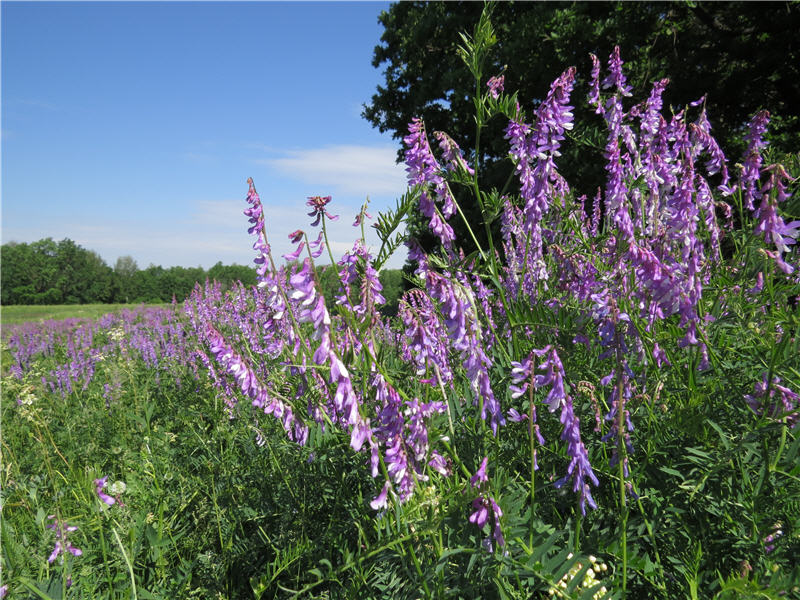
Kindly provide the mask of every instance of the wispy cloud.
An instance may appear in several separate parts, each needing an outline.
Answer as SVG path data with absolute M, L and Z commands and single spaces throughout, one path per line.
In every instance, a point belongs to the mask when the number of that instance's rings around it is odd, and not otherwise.
M 287 151 L 281 156 L 256 161 L 295 179 L 341 193 L 361 195 L 388 195 L 399 196 L 406 188 L 406 176 L 403 166 L 396 164 L 396 149 L 391 146 L 334 145 L 326 147 Z

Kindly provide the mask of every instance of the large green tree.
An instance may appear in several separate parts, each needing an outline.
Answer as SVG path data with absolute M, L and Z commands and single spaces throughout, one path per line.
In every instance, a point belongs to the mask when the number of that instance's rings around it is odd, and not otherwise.
M 519 90 L 520 106 L 529 116 L 545 96 L 552 81 L 570 65 L 579 69 L 573 99 L 576 127 L 564 145 L 559 168 L 578 193 L 592 195 L 604 178 L 602 151 L 604 140 L 602 122 L 586 103 L 592 52 L 604 63 L 615 45 L 619 45 L 628 78 L 634 89 L 633 102 L 646 98 L 653 80 L 671 79 L 664 96 L 665 106 L 677 110 L 707 93 L 707 110 L 715 134 L 733 162 L 739 159 L 743 126 L 757 110 L 765 108 L 773 115 L 772 146 L 782 152 L 797 152 L 800 141 L 800 2 L 506 2 L 494 5 L 491 18 L 498 40 L 488 60 L 481 87 L 490 76 L 504 72 L 507 91 Z M 378 129 L 401 140 L 412 117 L 423 117 L 428 132 L 447 131 L 469 155 L 476 141 L 472 101 L 476 83 L 456 50 L 462 42 L 459 32 L 471 33 L 484 7 L 480 2 L 398 2 L 379 16 L 385 32 L 374 52 L 373 66 L 384 69 L 384 81 L 362 113 Z M 504 121 L 495 118 L 481 135 L 481 160 L 484 181 L 500 189 L 509 176 L 508 144 L 503 138 Z

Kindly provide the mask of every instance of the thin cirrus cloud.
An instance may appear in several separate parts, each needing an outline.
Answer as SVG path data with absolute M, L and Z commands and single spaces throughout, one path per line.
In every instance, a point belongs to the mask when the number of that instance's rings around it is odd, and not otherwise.
M 335 192 L 363 196 L 390 196 L 399 197 L 406 189 L 406 176 L 403 166 L 396 163 L 396 148 L 389 146 L 378 147 L 353 145 L 336 145 L 326 147 L 287 151 L 281 156 L 256 161 L 287 176 L 308 184 L 329 187 Z

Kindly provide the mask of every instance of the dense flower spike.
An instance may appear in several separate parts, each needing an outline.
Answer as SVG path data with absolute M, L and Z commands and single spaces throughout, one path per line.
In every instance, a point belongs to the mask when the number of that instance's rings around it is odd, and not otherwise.
M 523 210 L 525 231 L 530 237 L 530 256 L 528 264 L 533 271 L 536 280 L 546 280 L 547 272 L 543 257 L 543 220 L 553 199 L 563 199 L 569 188 L 556 170 L 554 159 L 560 155 L 559 148 L 567 130 L 572 128 L 572 107 L 568 105 L 575 78 L 575 68 L 570 68 L 554 81 L 546 98 L 536 110 L 537 121 L 535 127 L 512 120 L 507 127 L 505 136 L 511 143 L 510 153 L 516 163 L 521 185 L 520 193 L 525 204 Z
M 572 399 L 566 392 L 563 377 L 563 366 L 555 349 L 549 346 L 539 350 L 534 350 L 534 355 L 545 358 L 538 369 L 545 374 L 535 375 L 535 388 L 549 387 L 550 389 L 545 401 L 551 413 L 560 409 L 560 421 L 563 427 L 561 438 L 567 442 L 567 452 L 570 457 L 566 475 L 555 483 L 558 488 L 571 479 L 573 483 L 573 491 L 578 494 L 580 510 L 585 514 L 587 502 L 592 508 L 598 508 L 591 494 L 589 482 L 598 487 L 599 483 L 590 464 L 587 450 L 581 438 L 580 429 L 580 422 L 574 411 Z
M 423 122 L 419 119 L 414 119 L 409 126 L 409 135 L 404 138 L 404 142 L 407 148 L 405 152 L 405 160 L 407 167 L 409 186 L 422 186 L 419 203 L 421 213 L 428 218 L 431 231 L 437 236 L 445 247 L 450 247 L 454 238 L 454 233 L 447 221 L 456 211 L 456 205 L 445 180 L 441 175 L 442 168 L 433 155 L 426 135 Z M 440 205 L 441 210 L 429 195 L 431 185 Z
M 764 237 L 765 241 L 776 248 L 775 261 L 778 267 L 787 275 L 792 273 L 795 268 L 783 259 L 783 255 L 791 250 L 789 246 L 795 245 L 800 232 L 800 219 L 786 224 L 777 212 L 778 204 L 788 199 L 792 195 L 787 193 L 786 188 L 787 182 L 792 181 L 782 165 L 774 164 L 765 168 L 763 172 L 769 176 L 760 193 L 761 203 L 754 215 L 758 220 L 754 230 L 756 234 Z
M 762 162 L 762 153 L 767 144 L 764 137 L 770 118 L 769 111 L 763 110 L 754 116 L 749 125 L 748 133 L 743 137 L 748 144 L 745 153 L 741 176 L 737 188 L 742 191 L 745 205 L 751 212 L 755 207 L 755 203 L 761 199 L 761 193 L 758 186 Z

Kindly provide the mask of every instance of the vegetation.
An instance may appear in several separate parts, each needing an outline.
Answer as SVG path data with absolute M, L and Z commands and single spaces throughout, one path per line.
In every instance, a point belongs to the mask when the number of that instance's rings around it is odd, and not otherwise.
M 206 271 L 199 267 L 195 268 L 150 266 L 140 270 L 135 260 L 129 256 L 119 257 L 112 271 L 97 253 L 85 249 L 68 239 L 56 242 L 49 238 L 28 244 L 11 242 L 3 245 L 0 257 L 2 261 L 2 303 L 4 307 L 19 305 L 46 306 L 101 303 L 110 304 L 168 303 L 175 299 L 182 302 L 198 284 L 202 285 L 207 280 L 220 282 L 227 288 L 237 281 L 247 285 L 256 285 L 256 272 L 253 267 L 238 265 L 223 265 L 220 261 Z M 400 271 L 387 270 L 381 275 L 387 286 L 388 301 L 386 311 L 396 310 L 397 300 L 402 290 Z M 54 318 L 59 311 L 45 308 L 45 313 L 52 313 Z M 41 318 L 41 314 L 34 310 L 31 319 Z M 326 288 L 329 298 L 338 290 Z M 21 309 L 25 315 L 31 309 Z M 10 315 L 18 315 L 19 311 L 12 311 Z
M 678 112 L 688 103 L 704 97 L 714 136 L 730 156 L 739 156 L 744 149 L 742 137 L 746 123 L 758 110 L 769 110 L 772 120 L 768 135 L 775 152 L 795 153 L 800 145 L 800 53 L 796 32 L 800 27 L 799 2 L 699 2 L 501 2 L 493 6 L 492 17 L 497 39 L 483 67 L 482 87 L 489 77 L 503 75 L 507 89 L 515 90 L 524 111 L 541 103 L 550 84 L 567 66 L 577 67 L 574 98 L 584 99 L 589 93 L 590 69 L 589 54 L 605 57 L 618 45 L 626 62 L 626 74 L 632 89 L 632 103 L 646 100 L 652 82 L 669 77 L 670 81 L 663 94 L 664 106 Z M 401 141 L 413 117 L 422 118 L 430 132 L 444 131 L 459 142 L 471 164 L 477 149 L 484 186 L 508 192 L 507 144 L 502 135 L 507 121 L 497 117 L 488 120 L 477 141 L 473 118 L 476 81 L 457 53 L 461 31 L 471 31 L 484 6 L 479 2 L 406 2 L 395 3 L 379 17 L 385 31 L 374 53 L 373 66 L 384 69 L 384 81 L 362 113 L 371 124 Z M 590 104 L 574 101 L 574 129 L 565 133 L 559 170 L 575 187 L 591 198 L 604 181 L 605 124 Z M 453 190 L 470 222 L 481 220 L 480 210 L 469 193 Z M 411 222 L 412 231 L 427 251 L 437 242 L 427 231 L 426 221 L 420 216 Z M 468 250 L 472 247 L 467 232 L 458 220 L 452 225 Z M 481 228 L 474 232 L 481 244 L 487 243 Z
M 137 305 L 127 304 L 84 304 L 82 305 L 20 305 L 4 306 L 0 312 L 0 323 L 5 326 L 56 320 L 74 319 L 95 320 L 107 314 L 120 312 L 125 309 L 134 309 Z
M 246 213 L 255 242 L 258 285 L 208 283 L 196 286 L 181 308 L 140 308 L 86 323 L 52 322 L 4 328 L 1 594 L 35 598 L 476 598 L 665 599 L 800 598 L 800 407 L 799 216 L 792 207 L 800 168 L 772 161 L 764 146 L 770 115 L 761 110 L 749 120 L 741 162 L 730 164 L 710 131 L 707 108 L 700 103 L 676 114 L 661 109 L 665 83 L 657 82 L 634 104 L 618 47 L 592 63 L 588 101 L 605 123 L 602 190 L 590 201 L 560 173 L 561 147 L 574 122 L 575 69 L 558 74 L 534 112 L 525 114 L 500 78 L 485 76 L 496 35 L 486 10 L 457 49 L 475 80 L 475 140 L 483 138 L 492 120 L 504 120 L 512 192 L 504 196 L 484 184 L 480 163 L 467 161 L 449 136 L 434 153 L 424 121 L 414 119 L 404 140 L 410 188 L 375 226 L 384 244 L 373 257 L 359 238 L 336 265 L 321 270 L 313 261 L 326 251 L 330 198 L 310 198 L 313 233 L 294 233 L 295 261 L 277 264 L 269 249 L 264 206 L 250 179 Z M 397 230 L 417 206 L 439 245 L 429 253 L 407 240 L 416 269 L 392 319 L 385 314 L 381 266 L 404 236 Z M 471 194 L 481 219 L 469 220 L 452 189 Z M 473 250 L 465 249 L 450 224 L 463 222 Z

